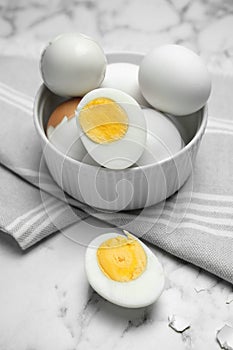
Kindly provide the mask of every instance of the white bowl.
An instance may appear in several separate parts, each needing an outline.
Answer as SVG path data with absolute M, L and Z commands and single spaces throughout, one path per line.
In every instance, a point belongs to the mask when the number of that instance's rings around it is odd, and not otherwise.
M 153 205 L 167 198 L 176 192 L 186 181 L 192 171 L 198 149 L 207 124 L 207 107 L 205 106 L 200 110 L 190 116 L 176 117 L 169 116 L 176 125 L 184 141 L 185 145 L 181 150 L 171 157 L 159 162 L 139 167 L 134 167 L 123 170 L 111 170 L 78 161 L 66 156 L 56 149 L 49 141 L 45 133 L 47 122 L 52 111 L 65 99 L 54 94 L 43 85 L 39 89 L 36 97 L 34 107 L 34 121 L 36 129 L 40 139 L 43 152 L 48 168 L 54 180 L 63 190 L 76 199 L 93 207 L 105 210 L 117 211 L 141 208 Z M 132 63 L 138 65 L 144 56 L 142 53 L 121 52 L 107 54 L 108 63 L 123 62 Z

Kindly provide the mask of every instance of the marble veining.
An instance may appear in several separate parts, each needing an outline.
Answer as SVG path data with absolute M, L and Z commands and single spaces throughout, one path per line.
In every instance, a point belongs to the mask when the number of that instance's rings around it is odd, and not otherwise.
M 13 241 L 5 235 L 0 235 L 0 257 L 1 261 L 0 288 L 0 304 L 1 308 L 0 321 L 0 349 L 36 350 L 115 349 L 139 349 L 143 347 L 152 350 L 159 345 L 161 349 L 219 349 L 219 345 L 216 340 L 216 332 L 226 324 L 233 325 L 233 304 L 231 300 L 233 293 L 232 286 L 208 273 L 189 264 L 177 259 L 155 247 L 151 247 L 162 263 L 166 274 L 166 283 L 164 292 L 156 303 L 146 308 L 133 309 L 121 308 L 106 301 L 90 288 L 85 275 L 84 266 L 85 246 L 75 243 L 71 236 L 85 231 L 86 243 L 98 234 L 110 229 L 104 224 L 94 226 L 94 220 L 88 219 L 64 230 L 64 232 L 50 237 L 27 252 L 23 254 Z M 189 328 L 180 333 L 169 327 L 169 319 L 171 315 L 187 320 L 191 323 Z
M 110 231 L 106 224 L 95 225 L 94 221 L 86 220 L 66 229 L 61 233 L 47 239 L 25 253 L 21 252 L 13 240 L 2 233 L 0 239 L 0 350 L 40 350 L 139 349 L 216 350 L 220 348 L 216 340 L 216 332 L 226 324 L 233 326 L 233 289 L 231 285 L 154 247 L 151 247 L 162 263 L 166 274 L 166 285 L 163 294 L 155 304 L 141 309 L 126 309 L 110 304 L 93 291 L 87 283 L 84 268 L 84 259 L 85 247 L 76 243 L 72 239 L 74 232 L 85 233 L 85 243 L 96 235 Z M 233 75 L 233 4 L 231 0 L 220 1 L 216 0 L 98 0 L 69 0 L 65 1 L 51 0 L 0 0 L 0 51 L 2 55 L 20 55 L 34 58 L 38 61 L 42 49 L 51 38 L 63 31 L 80 31 L 97 39 L 106 51 L 127 50 L 146 52 L 155 46 L 166 43 L 176 43 L 184 45 L 200 53 L 210 69 Z M 188 319 L 191 326 L 180 334 L 169 327 L 169 319 L 171 315 Z
M 205 0 L 192 1 L 188 0 L 146 0 L 145 6 L 140 0 L 115 0 L 111 1 L 105 0 L 98 1 L 92 0 L 46 1 L 36 0 L 32 1 L 20 0 L 2 0 L 0 4 L 0 46 L 2 54 L 17 54 L 30 56 L 38 59 L 40 52 L 48 40 L 62 31 L 80 31 L 95 37 L 103 46 L 107 50 L 133 50 L 146 52 L 155 46 L 165 43 L 176 43 L 185 45 L 200 53 L 212 69 L 220 69 L 232 74 L 233 70 L 232 56 L 233 52 L 233 40 L 228 30 L 233 27 L 233 7 L 231 1 Z

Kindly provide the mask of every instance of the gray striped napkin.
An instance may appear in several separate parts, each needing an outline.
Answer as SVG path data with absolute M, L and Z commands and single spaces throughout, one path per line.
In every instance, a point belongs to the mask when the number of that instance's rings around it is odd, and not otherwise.
M 71 198 L 63 193 L 52 180 L 43 160 L 39 140 L 34 129 L 32 114 L 33 100 L 40 81 L 37 62 L 22 58 L 10 57 L 0 57 L 0 163 L 0 226 L 1 230 L 13 236 L 22 249 L 26 249 L 50 234 L 90 215 L 94 216 L 109 223 L 126 229 L 148 241 L 181 258 L 205 269 L 233 283 L 233 185 L 232 181 L 233 167 L 233 101 L 232 97 L 233 83 L 233 77 L 213 73 L 213 90 L 209 105 L 209 120 L 207 130 L 200 148 L 193 173 L 185 185 L 178 193 L 167 200 L 153 207 L 136 211 L 113 213 L 107 213 L 99 212 Z

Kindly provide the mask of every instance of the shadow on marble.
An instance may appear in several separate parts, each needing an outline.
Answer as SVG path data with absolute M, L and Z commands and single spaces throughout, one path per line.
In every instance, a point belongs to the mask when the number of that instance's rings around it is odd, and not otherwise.
M 127 325 L 125 329 L 125 332 L 132 328 L 137 328 L 148 323 L 152 322 L 152 309 L 154 314 L 159 313 L 160 304 L 157 302 L 151 305 L 146 307 L 136 308 L 127 308 L 119 306 L 107 301 L 99 295 L 89 286 L 88 294 L 89 296 L 88 300 L 84 308 L 83 313 L 89 313 L 94 314 L 100 311 L 102 316 L 107 324 L 108 322 L 116 324 L 121 324 L 127 322 Z

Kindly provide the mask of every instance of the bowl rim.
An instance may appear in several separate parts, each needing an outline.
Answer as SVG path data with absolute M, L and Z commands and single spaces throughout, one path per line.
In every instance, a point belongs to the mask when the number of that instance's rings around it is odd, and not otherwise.
M 111 171 L 119 173 L 134 173 L 135 171 L 148 169 L 153 168 L 156 166 L 162 166 L 165 164 L 170 162 L 171 160 L 174 161 L 190 150 L 197 142 L 201 138 L 205 131 L 207 123 L 208 117 L 208 107 L 207 102 L 202 108 L 197 111 L 202 111 L 203 116 L 199 127 L 192 140 L 172 156 L 158 162 L 149 164 L 122 169 L 117 170 L 111 169 L 102 168 L 101 170 L 109 173 Z M 37 92 L 34 100 L 33 109 L 33 118 L 35 127 L 40 137 L 46 143 L 46 147 L 49 147 L 56 153 L 60 156 L 64 157 L 64 154 L 60 151 L 50 142 L 40 124 L 37 111 L 38 111 L 39 103 L 38 103 L 44 91 L 48 89 L 44 83 L 42 83 L 39 88 Z M 145 55 L 145 53 L 134 51 L 108 51 L 105 53 L 108 61 L 108 57 L 128 56 L 142 59 Z M 98 166 L 85 163 L 67 156 L 65 156 L 66 160 L 67 161 L 75 165 L 79 165 L 83 166 L 87 168 L 97 168 Z M 180 116 L 178 117 L 188 118 L 188 116 Z

